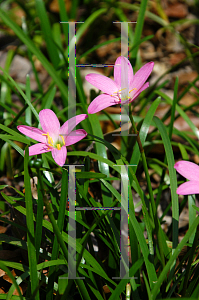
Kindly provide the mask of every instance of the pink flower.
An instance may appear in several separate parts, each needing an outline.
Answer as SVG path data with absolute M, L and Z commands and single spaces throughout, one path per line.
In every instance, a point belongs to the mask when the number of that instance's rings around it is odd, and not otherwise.
M 53 158 L 58 165 L 63 166 L 65 162 L 67 154 L 67 150 L 66 146 L 72 145 L 87 136 L 86 130 L 80 129 L 73 131 L 72 130 L 76 125 L 88 117 L 86 114 L 81 114 L 72 118 L 65 122 L 60 128 L 60 123 L 57 117 L 53 111 L 49 109 L 42 109 L 39 114 L 39 119 L 43 130 L 36 128 L 28 126 L 22 125 L 17 126 L 18 130 L 25 135 L 30 137 L 40 142 L 40 143 L 34 145 L 29 147 L 29 154 L 30 156 L 52 151 Z
M 177 194 L 181 195 L 198 194 L 199 194 L 199 166 L 194 163 L 187 161 L 178 161 L 174 166 L 174 167 L 177 171 L 179 173 L 186 178 L 191 180 L 180 185 L 177 189 Z
M 132 67 L 128 59 L 122 56 L 117 58 L 114 67 L 114 80 L 111 79 L 103 75 L 91 73 L 85 76 L 86 80 L 104 93 L 96 97 L 91 103 L 88 108 L 88 113 L 93 114 L 102 110 L 110 106 L 121 103 L 124 104 L 129 103 L 139 96 L 139 94 L 149 86 L 149 82 L 145 83 L 145 82 L 151 73 L 155 63 L 151 62 L 145 64 L 134 76 Z

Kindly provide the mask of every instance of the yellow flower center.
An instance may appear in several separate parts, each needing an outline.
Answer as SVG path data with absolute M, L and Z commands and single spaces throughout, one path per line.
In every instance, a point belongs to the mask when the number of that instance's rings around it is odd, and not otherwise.
M 121 91 L 125 89 L 127 88 L 125 88 L 123 89 L 121 89 L 116 92 L 115 92 L 110 96 L 116 96 L 113 94 L 117 94 L 119 98 L 123 101 L 130 99 L 130 96 L 128 96 L 121 98 L 122 94 L 121 96 Z M 135 88 L 133 88 L 133 89 L 129 91 L 129 95 L 133 90 L 138 90 Z
M 43 136 L 47 136 L 47 142 L 50 147 L 54 147 L 53 143 L 54 144 L 52 137 L 48 134 L 50 133 L 48 131 L 47 134 L 42 134 Z M 61 150 L 61 148 L 64 144 L 65 146 L 65 141 L 62 135 L 60 135 L 61 139 L 62 139 L 62 143 L 55 143 L 55 147 L 59 150 Z M 49 147 L 48 150 L 50 149 Z
M 49 146 L 53 147 L 53 140 L 47 131 L 47 134 L 43 134 L 41 135 L 47 136 L 48 142 L 47 142 Z

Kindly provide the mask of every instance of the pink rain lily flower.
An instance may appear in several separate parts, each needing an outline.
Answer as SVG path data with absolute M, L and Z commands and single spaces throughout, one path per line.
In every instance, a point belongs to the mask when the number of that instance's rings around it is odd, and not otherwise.
M 151 73 L 154 65 L 154 63 L 150 62 L 144 65 L 141 69 L 137 71 L 135 75 L 133 73 L 133 69 L 128 59 L 122 56 L 117 58 L 114 67 L 114 80 L 111 79 L 103 75 L 91 73 L 85 76 L 86 80 L 104 93 L 96 97 L 91 103 L 88 108 L 88 113 L 93 114 L 102 110 L 110 106 L 117 104 L 123 104 L 130 103 L 139 96 L 139 94 L 149 86 L 149 82 L 145 83 L 145 82 Z
M 199 166 L 194 163 L 187 161 L 178 161 L 174 166 L 174 167 L 177 171 L 179 173 L 190 181 L 184 183 L 180 185 L 177 189 L 177 194 L 182 195 L 199 194 Z
M 53 111 L 49 109 L 44 109 L 40 111 L 39 116 L 40 123 L 43 130 L 36 128 L 28 126 L 22 125 L 17 126 L 18 130 L 25 135 L 34 139 L 40 143 L 34 145 L 29 147 L 29 156 L 36 155 L 47 152 L 52 152 L 52 156 L 55 161 L 58 165 L 63 166 L 65 162 L 67 154 L 67 150 L 66 146 L 71 145 L 81 140 L 88 135 L 84 129 L 80 129 L 73 131 L 72 130 L 75 126 L 88 117 L 87 114 L 81 114 L 76 116 L 72 118 L 67 121 L 60 127 L 60 123 L 57 117 Z

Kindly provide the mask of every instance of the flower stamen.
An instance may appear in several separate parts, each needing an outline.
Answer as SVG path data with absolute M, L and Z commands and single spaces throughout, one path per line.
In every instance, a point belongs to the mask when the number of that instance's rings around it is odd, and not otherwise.
M 137 88 L 133 88 L 130 92 L 129 90 L 129 93 L 134 90 L 137 90 Z
M 62 145 L 58 144 L 56 146 L 58 150 L 61 150 L 61 146 Z
M 127 88 L 124 88 L 119 90 L 115 92 L 110 96 L 115 96 L 113 94 L 116 94 L 120 92 L 125 89 Z
M 49 132 L 46 133 L 48 134 L 43 134 L 41 135 L 47 136 L 48 140 L 48 143 L 50 147 L 53 147 L 53 140 L 49 134 Z

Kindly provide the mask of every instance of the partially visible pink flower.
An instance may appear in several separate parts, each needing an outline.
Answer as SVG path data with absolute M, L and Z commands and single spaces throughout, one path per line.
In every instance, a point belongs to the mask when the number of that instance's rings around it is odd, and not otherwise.
M 88 113 L 93 114 L 102 110 L 108 107 L 119 103 L 124 104 L 129 103 L 139 96 L 139 94 L 149 86 L 149 82 L 145 83 L 145 82 L 151 73 L 154 65 L 154 63 L 150 62 L 146 64 L 139 70 L 133 76 L 133 69 L 128 59 L 122 56 L 117 58 L 114 67 L 114 80 L 111 79 L 103 75 L 91 73 L 85 76 L 86 80 L 104 93 L 96 97 L 91 103 L 88 108 Z
M 60 127 L 60 123 L 57 117 L 53 111 L 49 109 L 42 109 L 39 114 L 39 119 L 43 130 L 36 128 L 28 126 L 22 125 L 17 126 L 18 130 L 25 135 L 34 139 L 40 143 L 34 145 L 29 147 L 29 156 L 36 155 L 47 152 L 52 152 L 52 156 L 55 161 L 58 165 L 63 166 L 65 162 L 67 154 L 67 150 L 66 146 L 74 144 L 82 139 L 87 136 L 87 132 L 83 129 L 79 129 L 74 131 L 72 131 L 75 126 L 88 117 L 86 114 L 81 114 L 76 116 L 72 118 L 67 121 Z
M 189 181 L 182 184 L 177 188 L 177 194 L 181 195 L 198 194 L 199 194 L 199 166 L 194 163 L 187 161 L 178 161 L 174 166 L 174 167 L 177 171 L 179 173 L 184 177 L 191 181 Z

